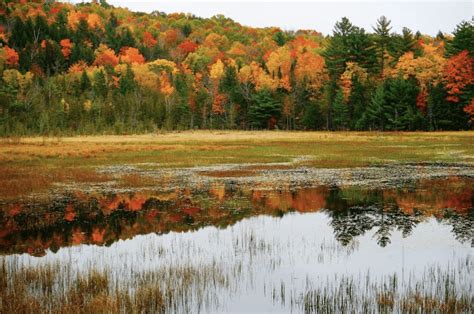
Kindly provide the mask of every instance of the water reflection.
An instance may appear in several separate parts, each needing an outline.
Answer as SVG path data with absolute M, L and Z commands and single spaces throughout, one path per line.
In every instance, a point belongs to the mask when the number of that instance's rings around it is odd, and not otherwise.
M 336 240 L 345 247 L 370 230 L 375 230 L 373 238 L 380 247 L 385 247 L 391 243 L 391 236 L 395 229 L 401 232 L 403 237 L 409 237 L 418 224 L 430 217 L 434 217 L 441 223 L 451 226 L 454 237 L 460 242 L 474 244 L 473 179 L 452 177 L 448 179 L 419 181 L 399 189 L 363 189 L 355 187 L 332 187 L 298 188 L 292 187 L 276 190 L 262 190 L 257 187 L 241 186 L 232 183 L 204 186 L 196 190 L 180 188 L 168 193 L 153 191 L 115 194 L 71 193 L 54 197 L 47 203 L 28 204 L 18 203 L 2 204 L 0 212 L 0 250 L 2 254 L 25 253 L 36 256 L 44 256 L 48 249 L 55 253 L 62 247 L 84 244 L 107 246 L 121 239 L 129 239 L 139 234 L 163 234 L 173 231 L 185 231 L 196 230 L 209 225 L 225 228 L 245 218 L 260 215 L 284 216 L 287 212 L 323 212 L 327 214 Z

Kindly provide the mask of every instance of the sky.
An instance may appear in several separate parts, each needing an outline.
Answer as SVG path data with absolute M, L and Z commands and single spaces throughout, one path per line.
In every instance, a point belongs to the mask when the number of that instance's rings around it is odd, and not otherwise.
M 364 28 L 368 31 L 372 31 L 378 17 L 385 15 L 392 21 L 392 31 L 400 32 L 405 25 L 414 31 L 419 30 L 422 34 L 436 35 L 440 30 L 444 33 L 451 33 L 460 22 L 472 20 L 473 14 L 473 0 L 445 0 L 439 1 L 417 0 L 413 1 L 407 0 L 332 0 L 298 0 L 294 1 L 282 0 L 258 0 L 254 1 L 246 0 L 143 0 L 136 1 L 124 0 L 108 0 L 107 2 L 115 6 L 126 7 L 133 11 L 150 12 L 157 10 L 165 13 L 184 12 L 207 18 L 218 14 L 222 14 L 244 25 L 256 27 L 276 26 L 286 30 L 311 29 L 327 34 L 331 34 L 335 23 L 345 16 L 349 18 L 353 24 Z M 68 2 L 84 2 L 76 0 Z

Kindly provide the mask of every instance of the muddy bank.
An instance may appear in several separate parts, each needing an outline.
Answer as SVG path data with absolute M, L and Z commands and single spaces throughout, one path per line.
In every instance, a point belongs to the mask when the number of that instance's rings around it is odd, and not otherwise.
M 437 179 L 455 176 L 459 177 L 474 178 L 474 166 L 467 164 L 430 163 L 420 164 L 399 164 L 382 166 L 347 168 L 316 168 L 300 166 L 292 166 L 295 162 L 290 163 L 244 164 L 228 164 L 212 166 L 170 169 L 171 168 L 161 168 L 149 169 L 154 165 L 125 165 L 105 167 L 97 170 L 118 177 L 133 174 L 151 178 L 164 185 L 157 184 L 154 188 L 159 190 L 185 186 L 190 188 L 194 188 L 210 184 L 217 184 L 255 186 L 259 188 L 277 189 L 290 186 L 299 187 L 332 186 L 355 186 L 375 188 L 387 188 L 402 187 L 414 181 L 425 179 Z

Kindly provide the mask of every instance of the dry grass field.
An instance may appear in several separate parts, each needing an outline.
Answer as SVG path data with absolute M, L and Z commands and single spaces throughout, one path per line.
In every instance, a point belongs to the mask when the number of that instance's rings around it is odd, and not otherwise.
M 101 182 L 109 180 L 109 176 L 95 172 L 96 167 L 106 165 L 143 164 L 143 168 L 152 163 L 154 167 L 190 167 L 220 164 L 229 164 L 287 162 L 299 157 L 304 156 L 296 165 L 324 168 L 351 167 L 411 162 L 449 162 L 474 163 L 474 132 L 422 132 L 400 133 L 340 132 L 231 131 L 187 131 L 162 134 L 52 138 L 33 137 L 29 138 L 3 138 L 0 143 L 0 199 L 14 198 L 47 189 L 55 182 Z

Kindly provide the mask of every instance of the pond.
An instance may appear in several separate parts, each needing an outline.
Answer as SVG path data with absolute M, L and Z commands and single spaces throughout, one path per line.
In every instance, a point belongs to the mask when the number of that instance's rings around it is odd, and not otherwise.
M 438 309 L 447 312 L 468 312 L 473 310 L 474 282 L 473 278 L 474 216 L 474 178 L 469 176 L 447 176 L 413 180 L 396 186 L 328 185 L 282 185 L 272 188 L 230 180 L 211 180 L 204 184 L 160 187 L 125 191 L 73 190 L 52 194 L 46 199 L 3 202 L 0 220 L 0 257 L 3 306 L 7 308 L 8 299 L 20 303 L 23 309 L 37 306 L 43 311 L 106 308 L 119 312 L 163 311 L 168 312 L 284 312 L 409 311 Z

